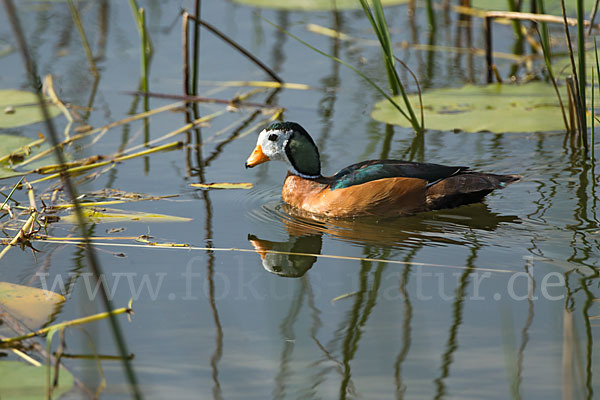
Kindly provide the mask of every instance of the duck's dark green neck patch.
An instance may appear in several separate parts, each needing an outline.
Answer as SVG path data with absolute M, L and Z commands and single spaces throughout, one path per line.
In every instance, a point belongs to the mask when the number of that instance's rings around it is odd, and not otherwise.
M 292 166 L 297 172 L 306 177 L 313 178 L 321 177 L 320 164 L 320 159 L 318 150 L 316 145 L 308 133 L 298 124 L 288 122 L 280 124 L 295 125 L 291 135 L 285 147 L 286 154 Z M 275 128 L 278 129 L 284 129 L 280 128 Z

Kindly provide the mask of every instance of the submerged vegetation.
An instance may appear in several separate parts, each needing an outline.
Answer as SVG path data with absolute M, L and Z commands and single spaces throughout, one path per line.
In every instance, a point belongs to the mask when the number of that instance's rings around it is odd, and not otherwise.
M 100 260 L 126 257 L 125 251 L 153 251 L 203 254 L 209 311 L 201 319 L 214 325 L 214 350 L 209 360 L 214 399 L 223 399 L 219 371 L 227 328 L 217 307 L 217 280 L 215 266 L 234 264 L 234 260 L 217 261 L 217 254 L 258 255 L 264 268 L 278 277 L 298 277 L 298 289 L 278 333 L 284 340 L 275 398 L 285 394 L 286 370 L 295 339 L 292 326 L 305 302 L 314 320 L 310 338 L 316 345 L 316 369 L 339 380 L 339 399 L 359 394 L 350 367 L 382 290 L 388 266 L 403 268 L 397 278 L 394 307 L 402 308 L 402 344 L 393 363 L 395 393 L 402 395 L 406 389 L 402 369 L 412 342 L 410 327 L 414 317 L 410 280 L 417 268 L 458 271 L 448 330 L 438 375 L 432 380 L 436 399 L 445 397 L 470 283 L 478 272 L 507 276 L 521 267 L 521 257 L 504 266 L 492 257 L 483 266 L 476 263 L 482 249 L 494 242 L 489 232 L 526 221 L 526 228 L 512 228 L 524 243 L 526 254 L 559 271 L 565 285 L 563 354 L 564 391 L 593 398 L 594 321 L 598 319 L 598 228 L 595 153 L 600 74 L 595 13 L 590 1 L 541 0 L 500 2 L 483 0 L 461 1 L 459 6 L 446 1 L 372 0 L 232 0 L 231 9 L 251 4 L 256 37 L 275 42 L 270 55 L 255 50 L 260 45 L 230 34 L 233 29 L 201 12 L 202 1 L 193 1 L 193 10 L 182 10 L 170 26 L 156 26 L 157 13 L 133 0 L 129 2 L 139 55 L 135 79 L 118 77 L 106 86 L 131 102 L 128 110 L 115 112 L 102 89 L 106 40 L 104 29 L 90 26 L 86 15 L 95 5 L 69 0 L 66 6 L 71 19 L 58 42 L 76 32 L 79 41 L 63 51 L 82 55 L 76 74 L 53 74 L 52 67 L 39 62 L 38 38 L 19 18 L 12 0 L 1 2 L 11 29 L 11 43 L 5 51 L 0 41 L 0 61 L 13 53 L 21 57 L 26 85 L 0 81 L 0 226 L 3 232 L 0 266 L 26 266 L 18 285 L 0 280 L 0 353 L 11 351 L 11 361 L 0 361 L 0 390 L 28 377 L 22 386 L 9 387 L 16 392 L 57 398 L 75 386 L 85 397 L 96 398 L 112 383 L 105 379 L 102 361 L 121 362 L 131 398 L 144 397 L 122 314 L 133 315 L 132 304 L 116 309 Z M 483 208 L 394 222 L 322 220 L 264 204 L 274 197 L 239 176 L 243 161 L 233 168 L 238 142 L 274 121 L 315 114 L 323 125 L 319 141 L 330 141 L 337 100 L 354 95 L 356 104 L 343 109 L 339 131 L 349 137 L 335 141 L 340 158 L 350 151 L 350 129 L 366 133 L 363 155 L 426 160 L 426 148 L 458 147 L 457 154 L 462 156 L 470 140 L 500 168 L 517 173 L 529 166 L 520 203 L 539 193 L 539 199 L 511 208 L 504 216 Z M 342 321 L 329 345 L 321 343 L 317 333 L 322 323 L 307 272 L 322 259 L 359 267 L 355 276 L 358 287 L 342 286 L 342 293 L 329 294 L 331 306 L 351 302 L 347 320 Z M 533 320 L 533 289 L 528 286 L 526 319 L 518 349 L 509 309 L 502 338 L 513 397 L 520 398 L 523 358 Z M 561 188 L 573 188 L 569 224 L 557 227 L 557 236 L 573 252 L 558 261 L 545 255 L 540 239 L 548 228 L 547 213 Z M 247 215 L 238 215 L 240 200 L 226 195 L 240 193 L 260 202 L 249 225 L 266 222 L 290 237 L 287 241 L 264 240 L 245 231 L 242 243 L 218 241 L 221 231 L 235 231 Z M 87 266 L 102 300 L 103 310 L 65 321 L 63 316 Z M 40 285 L 39 277 L 54 267 L 51 257 L 61 246 L 76 246 L 70 280 L 60 294 Z M 468 67 L 455 68 L 462 81 L 439 82 L 432 55 L 466 57 Z M 84 326 L 107 319 L 117 355 L 103 355 Z M 151 66 L 160 61 L 160 46 L 178 47 L 182 58 L 168 60 L 179 72 L 166 84 Z M 215 65 L 217 70 L 233 59 L 241 65 L 234 69 L 236 80 L 202 81 L 202 65 Z M 499 144 L 506 134 L 535 138 L 535 155 L 516 147 L 512 156 Z M 65 333 L 76 330 L 81 328 L 92 354 L 67 354 Z M 79 357 L 93 360 L 99 382 L 90 386 L 68 362 Z M 416 255 L 425 248 L 446 249 L 454 246 L 468 249 L 466 258 L 457 261 L 431 253 L 419 262 Z M 296 25 L 289 23 L 289 12 L 320 11 L 333 19 L 331 28 L 313 23 L 310 12 Z M 558 133 L 563 141 L 556 158 L 568 166 L 547 166 L 544 158 L 550 139 Z M 153 180 L 144 192 L 119 186 L 118 171 L 128 171 L 132 187 L 142 176 Z M 318 80 L 307 75 L 326 58 L 333 60 L 330 74 Z M 159 35 L 181 27 L 181 43 L 163 43 Z M 321 253 L 324 235 L 347 252 Z M 71 79 L 91 90 L 85 105 L 72 86 Z M 438 42 L 456 23 L 456 44 Z M 578 332 L 573 321 L 577 297 L 582 320 L 583 332 Z M 301 43 L 296 54 L 284 52 L 287 37 Z M 411 41 L 393 42 L 403 30 L 411 30 Z M 202 47 L 201 32 L 212 34 L 210 46 Z M 409 25 L 401 25 L 396 8 L 408 16 Z M 352 82 L 354 93 L 342 86 L 340 76 Z M 159 225 L 182 227 L 161 235 Z M 481 27 L 481 40 L 473 40 L 472 27 Z M 332 40 L 327 51 L 312 41 Z M 351 79 L 338 70 L 340 63 L 352 71 Z M 281 64 L 287 56 L 295 66 L 286 71 Z M 302 50 L 326 56 L 308 60 Z M 440 132 L 457 135 L 452 145 Z M 349 29 L 349 21 L 359 21 L 360 29 Z M 525 278 L 534 274 L 526 260 Z M 203 222 L 191 210 L 202 209 Z M 236 220 L 229 228 L 219 220 Z M 265 16 L 262 8 L 279 10 Z M 262 187 L 268 180 L 266 174 L 259 177 Z M 503 238 L 517 247 L 509 233 Z M 490 133 L 490 145 L 480 137 Z M 193 199 L 193 207 L 178 206 Z M 417 12 L 424 27 L 417 29 Z M 540 158 L 537 164 L 522 159 Z M 47 260 L 39 267 L 38 256 Z M 289 98 L 303 99 L 300 105 Z

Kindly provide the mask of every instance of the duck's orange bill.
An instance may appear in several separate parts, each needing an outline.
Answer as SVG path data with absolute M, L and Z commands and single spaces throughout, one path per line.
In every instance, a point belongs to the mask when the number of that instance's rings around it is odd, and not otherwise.
M 246 162 L 246 168 L 250 168 L 263 163 L 269 161 L 269 158 L 263 153 L 262 148 L 259 143 L 256 147 Z

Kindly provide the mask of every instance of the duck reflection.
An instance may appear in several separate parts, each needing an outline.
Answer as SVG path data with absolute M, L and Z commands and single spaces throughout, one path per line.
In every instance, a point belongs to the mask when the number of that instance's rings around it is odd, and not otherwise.
M 314 265 L 321 253 L 323 233 L 353 243 L 368 246 L 399 247 L 416 249 L 424 246 L 447 245 L 461 245 L 468 244 L 463 235 L 470 230 L 493 231 L 504 223 L 520 223 L 519 217 L 500 215 L 491 211 L 485 204 L 477 204 L 450 210 L 436 211 L 413 216 L 390 219 L 362 219 L 349 220 L 333 219 L 309 214 L 284 204 L 280 218 L 288 233 L 290 239 L 281 242 L 262 239 L 253 234 L 248 234 L 248 239 L 261 258 L 263 266 L 267 271 L 282 277 L 300 278 Z
M 266 270 L 282 277 L 288 277 L 295 278 L 302 277 L 313 265 L 317 261 L 317 257 L 312 254 L 321 254 L 322 238 L 322 234 L 314 234 L 303 236 L 290 236 L 289 240 L 284 242 L 277 242 L 260 239 L 256 236 L 249 234 L 248 239 L 254 248 L 261 257 L 263 266 Z

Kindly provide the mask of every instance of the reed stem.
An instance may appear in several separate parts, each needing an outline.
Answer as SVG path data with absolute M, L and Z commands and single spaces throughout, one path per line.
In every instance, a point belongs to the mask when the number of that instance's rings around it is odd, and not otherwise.
M 393 96 L 401 95 L 408 114 L 408 117 L 404 111 L 401 113 L 408 119 L 416 133 L 421 133 L 425 129 L 419 122 L 419 120 L 415 114 L 402 83 L 396 70 L 391 40 L 387 23 L 383 12 L 383 8 L 380 0 L 373 0 L 373 5 L 374 13 L 372 12 L 368 2 L 365 0 L 360 0 L 364 12 L 371 24 L 379 40 L 388 76 L 388 79 Z
M 543 48 L 545 48 L 544 52 L 545 52 L 544 56 L 551 60 L 552 56 L 551 51 L 550 42 L 547 23 L 544 21 L 540 21 L 539 23 L 541 27 L 540 31 L 541 41 Z M 537 0 L 537 12 L 540 14 L 546 14 L 545 9 L 544 0 Z
M 198 91 L 199 62 L 200 50 L 200 27 L 196 22 L 193 29 L 193 51 L 192 74 L 192 79 L 190 87 L 190 94 L 197 95 Z M 201 19 L 201 0 L 195 0 L 194 16 L 197 21 Z
M 567 133 L 568 132 L 575 127 L 570 127 L 566 116 L 565 109 L 555 77 L 553 71 L 550 58 L 550 48 L 545 46 L 549 45 L 549 40 L 547 44 L 543 38 L 542 34 L 536 26 L 536 30 L 540 39 L 543 55 L 548 74 L 553 86 L 559 102 L 561 113 L 565 127 Z
M 523 34 L 521 29 L 521 25 L 518 19 L 513 19 L 512 22 L 513 29 L 515 37 L 519 39 L 523 39 Z M 516 0 L 507 0 L 509 9 L 512 12 L 520 12 L 520 11 L 519 7 L 515 1 Z
M 600 92 L 600 61 L 598 56 L 598 52 L 596 38 L 594 38 L 595 60 L 596 71 L 596 75 L 599 85 L 599 94 Z M 594 146 L 595 148 L 595 133 L 593 128 L 591 132 L 590 149 L 590 158 L 593 164 L 594 163 L 595 157 Z M 595 113 L 593 105 L 592 107 L 591 113 L 593 120 L 595 117 Z M 593 83 L 592 85 L 592 91 L 594 90 Z
M 579 82 L 580 110 L 582 122 L 581 123 L 580 139 L 582 148 L 586 153 L 588 148 L 587 139 L 587 126 L 586 111 L 587 107 L 586 98 L 586 74 L 585 51 L 584 15 L 584 0 L 577 0 L 577 18 L 578 22 L 577 26 L 578 46 Z

